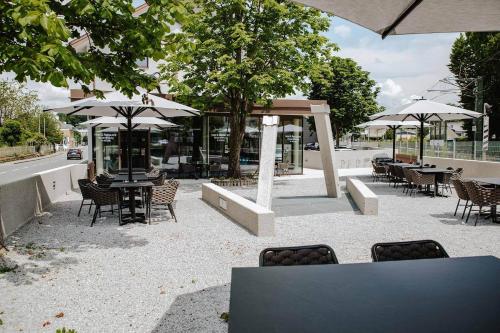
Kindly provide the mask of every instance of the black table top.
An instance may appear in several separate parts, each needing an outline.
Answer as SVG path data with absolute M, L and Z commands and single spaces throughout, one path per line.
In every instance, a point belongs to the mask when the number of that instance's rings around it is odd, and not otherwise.
M 499 186 L 500 186 L 500 178 L 490 177 L 482 177 L 478 178 L 469 178 L 472 180 L 479 181 L 477 182 L 488 184 Z
M 132 188 L 147 187 L 151 187 L 155 185 L 151 182 L 147 181 L 139 181 L 137 182 L 114 182 L 110 184 L 110 188 Z
M 374 333 L 407 332 L 500 332 L 500 259 L 491 256 L 478 257 L 435 259 L 356 264 L 274 267 L 232 268 L 229 332 L 367 332 Z
M 430 174 L 443 173 L 452 173 L 455 171 L 453 170 L 444 169 L 438 168 L 431 168 L 427 167 L 429 168 L 415 169 L 414 170 L 419 172 L 422 173 Z
M 145 173 L 136 173 L 138 174 L 133 174 L 132 177 L 133 180 L 142 181 L 146 181 L 149 179 Z M 128 180 L 128 174 L 118 174 L 113 178 L 113 182 L 122 182 Z

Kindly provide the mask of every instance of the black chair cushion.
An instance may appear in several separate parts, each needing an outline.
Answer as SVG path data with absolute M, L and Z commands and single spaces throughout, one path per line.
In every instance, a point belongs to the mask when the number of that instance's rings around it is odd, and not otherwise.
M 262 251 L 260 255 L 260 266 L 282 266 L 305 265 L 330 264 L 338 264 L 338 262 L 334 252 L 328 245 L 313 245 L 311 246 L 288 247 L 278 248 L 269 248 Z
M 439 243 L 431 240 L 425 240 L 423 241 L 402 242 L 388 243 L 377 243 L 372 248 L 372 257 L 374 262 L 385 261 L 407 260 L 420 259 L 445 258 L 450 257 Z

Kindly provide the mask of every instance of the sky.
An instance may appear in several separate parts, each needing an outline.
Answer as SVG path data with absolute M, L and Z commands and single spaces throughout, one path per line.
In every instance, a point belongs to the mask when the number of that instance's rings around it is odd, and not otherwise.
M 430 93 L 426 91 L 440 80 L 451 75 L 447 67 L 452 43 L 457 38 L 459 34 L 439 34 L 419 35 L 389 36 L 384 40 L 377 34 L 340 18 L 333 17 L 330 29 L 325 35 L 340 47 L 339 56 L 352 58 L 365 70 L 371 73 L 371 77 L 377 82 L 381 89 L 378 100 L 380 104 L 388 108 L 407 103 L 417 96 L 422 96 L 440 102 L 456 102 L 459 98 L 453 94 Z M 26 88 L 38 91 L 41 105 L 59 106 L 69 101 L 69 90 L 62 88 L 58 88 L 48 84 L 28 82 Z M 12 75 L 2 73 L 1 77 L 12 79 Z

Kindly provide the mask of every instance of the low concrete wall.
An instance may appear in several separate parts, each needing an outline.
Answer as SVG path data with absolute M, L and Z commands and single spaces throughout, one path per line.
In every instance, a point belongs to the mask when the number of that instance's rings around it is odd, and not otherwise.
M 366 186 L 361 180 L 349 177 L 346 180 L 346 187 L 348 192 L 351 196 L 358 207 L 364 215 L 378 215 L 378 208 L 379 204 L 377 195 Z
M 223 188 L 214 184 L 208 183 L 202 184 L 202 199 L 209 204 L 232 219 L 237 223 L 244 227 L 257 236 L 274 236 L 274 212 Z
M 379 149 L 375 150 L 336 150 L 334 155 L 335 161 L 335 166 L 337 169 L 362 168 L 371 167 L 371 162 L 375 155 L 385 154 L 390 157 L 392 156 L 392 149 Z M 305 150 L 304 152 L 304 168 L 317 169 L 323 169 L 321 158 L 321 151 Z
M 2 230 L 2 234 L 6 237 L 39 214 L 47 207 L 59 198 L 70 191 L 78 188 L 77 180 L 81 178 L 86 178 L 86 164 L 75 164 L 66 166 L 34 174 L 34 175 L 24 179 L 0 185 L 0 226 Z
M 442 167 L 444 168 L 448 167 L 459 168 L 463 168 L 463 177 L 500 177 L 500 162 L 482 161 L 474 160 L 452 159 L 448 158 L 428 157 L 424 157 L 424 163 L 433 164 L 438 167 Z

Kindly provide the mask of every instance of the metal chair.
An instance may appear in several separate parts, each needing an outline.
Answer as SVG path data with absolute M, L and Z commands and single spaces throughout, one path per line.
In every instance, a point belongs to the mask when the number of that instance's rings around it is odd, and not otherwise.
M 148 196 L 146 211 L 150 224 L 151 222 L 151 211 L 153 205 L 166 205 L 176 223 L 177 221 L 176 216 L 172 205 L 174 201 L 176 193 L 180 183 L 174 179 L 168 181 L 162 185 L 158 186 L 153 186 Z
M 423 259 L 446 258 L 450 258 L 449 257 L 445 250 L 438 242 L 431 240 L 420 240 L 418 241 L 395 242 L 383 243 L 377 243 L 373 245 L 371 251 L 373 262 L 408 260 Z
M 338 261 L 332 248 L 326 245 L 320 244 L 322 245 L 314 245 L 289 247 L 267 248 L 262 251 L 259 257 L 259 264 L 261 267 L 266 266 L 284 266 L 307 265 L 332 264 L 338 264 Z
M 94 184 L 89 184 L 88 186 L 92 199 L 96 206 L 93 216 L 92 222 L 90 226 L 92 227 L 97 217 L 97 214 L 101 215 L 101 207 L 109 205 L 112 207 L 117 204 L 119 216 L 119 224 L 121 225 L 122 218 L 121 213 L 121 204 L 120 191 L 113 189 L 99 187 Z M 111 211 L 113 213 L 113 207 Z
M 77 216 L 80 216 L 81 211 L 83 206 L 89 206 L 88 214 L 89 213 L 90 214 L 93 203 L 92 197 L 91 196 L 91 192 L 88 187 L 88 185 L 93 183 L 88 179 L 78 179 L 78 184 L 82 195 L 82 199 L 80 207 Z M 90 200 L 90 203 L 85 203 L 86 200 Z
M 406 190 L 406 194 L 410 193 L 410 191 L 413 187 L 414 185 L 413 183 L 411 170 L 407 168 L 403 168 L 403 172 L 406 179 L 407 186 L 406 187 L 403 191 L 404 193 Z
M 373 181 L 377 181 L 381 178 L 382 178 L 386 177 L 387 173 L 387 171 L 386 166 L 382 165 L 378 165 L 374 162 L 372 162 L 373 172 L 372 170 L 372 175 Z

